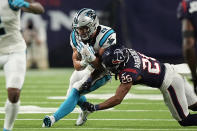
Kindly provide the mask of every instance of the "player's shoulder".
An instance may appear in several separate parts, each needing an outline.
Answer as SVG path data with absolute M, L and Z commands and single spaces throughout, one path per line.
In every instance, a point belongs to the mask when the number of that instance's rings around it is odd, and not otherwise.
M 197 12 L 197 0 L 182 0 L 179 4 L 177 10 L 177 18 L 179 19 L 188 18 L 192 17 L 193 14 Z
M 101 31 L 103 29 L 108 30 L 113 29 L 111 27 L 103 25 L 98 25 L 101 27 Z
M 100 29 L 99 35 L 102 36 L 109 34 L 112 34 L 116 32 L 110 27 L 102 25 L 99 25 Z
M 116 34 L 114 30 L 110 27 L 102 25 L 99 25 L 99 27 L 100 29 L 96 39 L 98 44 L 99 44 L 100 47 L 104 47 L 105 48 L 112 44 L 116 41 Z

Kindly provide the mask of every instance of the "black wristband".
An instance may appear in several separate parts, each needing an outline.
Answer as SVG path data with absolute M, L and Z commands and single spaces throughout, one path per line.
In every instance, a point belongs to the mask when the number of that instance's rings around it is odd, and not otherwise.
M 95 111 L 99 110 L 99 105 L 95 105 Z

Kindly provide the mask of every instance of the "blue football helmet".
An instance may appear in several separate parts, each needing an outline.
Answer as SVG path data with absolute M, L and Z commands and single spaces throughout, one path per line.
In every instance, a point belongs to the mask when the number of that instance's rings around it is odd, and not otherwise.
M 77 33 L 81 38 L 83 40 L 88 40 L 92 34 L 96 31 L 98 26 L 99 26 L 99 21 L 95 11 L 91 9 L 85 8 L 84 8 L 80 10 L 75 14 L 72 25 L 73 27 L 73 29 L 75 29 Z M 80 35 L 80 30 L 83 30 L 83 36 L 81 33 Z
M 115 74 L 119 73 L 125 66 L 125 60 L 126 62 L 128 57 L 127 53 L 128 55 L 126 48 L 122 45 L 114 44 L 116 45 L 113 45 L 107 48 L 104 52 L 102 56 L 102 65 L 108 70 Z

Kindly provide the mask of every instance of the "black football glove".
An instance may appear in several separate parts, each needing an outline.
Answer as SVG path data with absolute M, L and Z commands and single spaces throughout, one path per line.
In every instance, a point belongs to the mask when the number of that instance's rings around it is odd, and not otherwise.
M 82 105 L 84 109 L 88 111 L 93 112 L 98 110 L 98 105 L 94 105 L 94 104 L 88 102 L 84 102 Z

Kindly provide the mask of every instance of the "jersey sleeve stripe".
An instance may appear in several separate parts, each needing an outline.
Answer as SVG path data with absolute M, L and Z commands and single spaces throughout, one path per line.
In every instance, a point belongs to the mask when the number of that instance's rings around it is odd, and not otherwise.
M 116 32 L 112 29 L 108 31 L 107 31 L 102 38 L 99 43 L 99 46 L 102 47 L 105 42 L 110 35 Z
M 137 71 L 135 69 L 127 68 L 122 71 L 127 72 L 131 72 L 135 74 L 137 74 Z
M 72 41 L 74 46 L 75 46 L 76 48 L 77 44 L 75 36 L 75 31 L 73 31 L 72 34 Z

